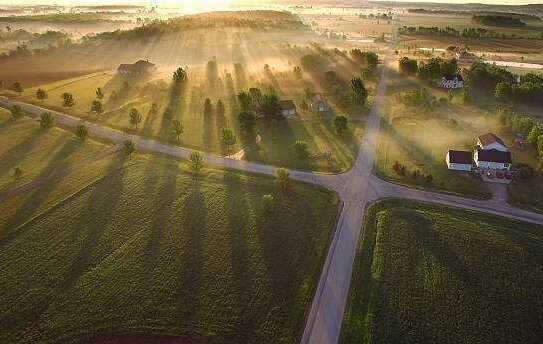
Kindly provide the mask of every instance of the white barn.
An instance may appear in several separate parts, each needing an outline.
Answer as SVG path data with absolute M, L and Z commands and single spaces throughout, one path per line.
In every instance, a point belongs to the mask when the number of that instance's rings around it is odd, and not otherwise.
M 504 170 L 509 171 L 511 167 L 512 161 L 512 157 L 509 151 L 506 152 L 494 149 L 490 150 L 486 150 L 478 148 L 474 153 L 474 160 L 476 165 L 479 169 L 486 170 Z
M 442 88 L 451 89 L 456 89 L 463 88 L 464 84 L 463 77 L 459 74 L 455 74 L 457 75 L 451 75 L 442 77 L 442 79 L 438 82 L 438 86 Z
M 508 149 L 503 140 L 494 134 L 492 133 L 488 133 L 483 135 L 482 135 L 477 138 L 477 145 L 480 149 L 485 150 L 495 150 L 503 152 L 508 152 Z
M 452 170 L 463 171 L 471 171 L 473 163 L 472 154 L 470 151 L 465 151 L 449 150 L 446 156 L 446 161 L 448 169 Z

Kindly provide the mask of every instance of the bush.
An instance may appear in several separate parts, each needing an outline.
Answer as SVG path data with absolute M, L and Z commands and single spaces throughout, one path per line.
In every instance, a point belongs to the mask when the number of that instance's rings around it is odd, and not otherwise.
M 274 201 L 275 201 L 274 197 L 270 194 L 267 194 L 262 196 L 262 208 L 265 214 L 266 213 L 270 213 L 273 211 L 274 205 Z
M 52 113 L 49 112 L 45 112 L 40 115 L 40 120 L 39 120 L 41 128 L 47 129 L 53 126 L 54 122 L 54 117 Z
M 297 140 L 294 145 L 294 150 L 296 154 L 296 156 L 300 159 L 306 159 L 309 155 L 307 144 L 306 142 L 301 140 Z
M 339 115 L 334 118 L 333 123 L 335 129 L 338 134 L 340 134 L 344 132 L 348 129 L 348 118 L 342 115 Z

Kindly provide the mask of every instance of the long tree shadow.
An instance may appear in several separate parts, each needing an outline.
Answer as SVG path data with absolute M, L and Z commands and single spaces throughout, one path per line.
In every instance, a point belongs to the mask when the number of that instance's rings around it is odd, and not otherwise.
M 37 128 L 28 134 L 28 137 L 19 143 L 13 146 L 2 154 L 0 156 L 0 160 L 2 165 L 2 169 L 0 171 L 0 177 L 4 176 L 7 173 L 14 167 L 16 166 L 21 159 L 21 157 L 32 151 L 38 144 L 40 140 L 47 132 L 47 131 L 41 128 Z
M 63 178 L 61 177 L 52 179 L 32 193 L 32 196 L 28 198 L 26 202 L 22 204 L 12 217 L 8 221 L 8 227 L 12 228 L 25 221 L 36 212 L 35 211 L 42 205 L 42 203 L 46 200 L 50 193 L 54 191 Z M 74 138 L 69 140 L 52 156 L 48 165 L 43 170 L 41 174 L 35 178 L 38 179 L 46 177 L 54 168 L 62 169 L 66 167 L 68 163 L 67 160 L 76 150 L 80 148 L 80 142 Z
M 72 242 L 78 246 L 79 250 L 67 268 L 64 281 L 62 285 L 62 290 L 66 290 L 74 286 L 81 276 L 101 261 L 100 256 L 96 251 L 102 238 L 103 234 L 109 230 L 109 226 L 113 223 L 118 206 L 125 188 L 124 179 L 126 172 L 126 168 L 122 168 L 109 176 L 108 179 L 93 187 L 90 196 L 87 201 L 87 205 L 83 207 L 73 228 L 73 234 Z M 119 163 L 122 165 L 126 159 L 126 154 L 120 154 L 122 161 Z M 103 252 L 103 256 L 110 252 Z M 112 163 L 111 167 L 116 166 Z M 88 221 L 92 218 L 92 222 Z
M 180 212 L 184 217 L 179 219 L 180 224 L 179 228 L 181 241 L 179 262 L 176 268 L 177 284 L 175 295 L 176 313 L 176 318 L 184 323 L 178 325 L 182 327 L 191 324 L 197 324 L 200 320 L 200 297 L 204 283 L 203 268 L 205 257 L 203 251 L 204 243 L 204 239 L 207 234 L 208 224 L 208 212 L 206 203 L 201 188 L 200 181 L 194 178 L 189 186 L 188 194 Z
M 6 131 L 10 130 L 16 124 L 17 120 L 16 118 L 12 117 L 9 118 L 5 120 L 0 123 L 0 135 L 1 135 Z

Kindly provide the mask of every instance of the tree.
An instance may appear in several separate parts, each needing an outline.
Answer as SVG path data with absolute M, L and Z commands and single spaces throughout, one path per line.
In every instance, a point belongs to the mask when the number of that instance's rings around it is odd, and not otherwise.
M 275 119 L 279 119 L 280 110 L 280 106 L 278 97 L 274 94 L 266 94 L 261 97 L 260 111 L 264 118 L 268 120 Z
M 104 94 L 101 88 L 99 86 L 96 90 L 96 95 L 97 99 L 102 100 L 104 98 Z
M 306 142 L 301 140 L 297 140 L 294 144 L 294 150 L 296 154 L 297 157 L 302 160 L 306 159 L 309 155 L 308 147 Z
M 210 99 L 208 98 L 206 98 L 204 104 L 204 114 L 205 116 L 209 116 L 211 115 L 213 111 L 213 107 Z
M 254 127 L 256 123 L 256 115 L 252 112 L 240 112 L 238 116 L 238 120 L 240 124 L 241 129 L 245 130 L 246 131 L 251 131 Z
M 348 129 L 348 118 L 342 115 L 339 115 L 334 117 L 333 124 L 335 129 L 338 134 L 340 134 L 344 132 Z
M 464 103 L 468 103 L 472 101 L 473 100 L 473 96 L 471 86 L 469 85 L 467 85 L 463 88 L 462 93 L 462 98 Z
M 63 102 L 63 107 L 72 107 L 75 103 L 73 95 L 70 93 L 66 92 L 62 94 Z
M 539 136 L 543 135 L 543 126 L 539 125 L 534 125 L 531 130 L 527 138 L 527 141 L 536 148 L 537 148 L 538 140 Z
M 496 84 L 496 85 L 494 94 L 497 99 L 498 100 L 502 102 L 508 102 L 511 100 L 513 93 L 512 85 L 506 82 L 501 81 Z
M 217 116 L 222 117 L 225 115 L 225 107 L 223 102 L 219 99 L 217 102 L 216 106 L 216 110 Z
M 402 57 L 399 61 L 399 69 L 401 73 L 409 75 L 414 75 L 417 73 L 418 69 L 418 64 L 417 60 L 408 58 L 409 57 Z
M 232 130 L 228 128 L 222 128 L 221 133 L 221 143 L 224 145 L 226 149 L 227 155 L 230 155 L 230 149 L 236 142 L 236 138 Z
M 277 168 L 275 172 L 275 177 L 278 184 L 280 188 L 284 193 L 288 190 L 290 182 L 290 173 L 287 169 L 283 168 Z
M 173 81 L 178 84 L 180 84 L 186 82 L 188 78 L 186 71 L 183 68 L 179 67 L 178 67 L 176 71 L 173 74 Z
M 136 108 L 132 108 L 129 112 L 130 120 L 130 122 L 136 129 L 138 125 L 142 120 L 142 116 Z
M 102 102 L 98 100 L 93 100 L 91 104 L 91 108 L 90 111 L 95 113 L 97 114 L 101 114 L 103 111 L 103 107 Z
M 237 96 L 241 111 L 244 112 L 250 111 L 252 107 L 252 99 L 251 95 L 247 92 L 245 91 L 241 91 Z
M 543 160 L 543 135 L 541 135 L 538 137 L 537 144 L 537 150 L 539 154 L 541 160 L 542 158 Z
M 351 85 L 352 97 L 355 104 L 358 105 L 363 106 L 365 103 L 367 99 L 368 95 L 368 93 L 361 78 L 357 77 L 354 77 L 351 81 Z
M 15 82 L 12 87 L 13 91 L 17 92 L 20 95 L 24 90 L 22 84 L 19 82 Z
M 21 117 L 23 115 L 23 111 L 21 107 L 22 106 L 17 105 L 13 105 L 10 110 L 12 117 L 17 118 Z
M 136 149 L 135 145 L 132 140 L 127 140 L 125 141 L 124 142 L 124 150 L 125 154 L 129 157 L 131 157 L 132 153 L 134 153 Z
M 78 125 L 75 132 L 76 136 L 82 140 L 80 141 L 85 141 L 88 136 L 88 130 L 86 126 L 82 125 Z
M 172 129 L 173 133 L 175 136 L 178 143 L 179 143 L 181 135 L 182 135 L 184 130 L 183 126 L 179 120 L 172 120 Z
M 156 115 L 158 113 L 159 109 L 159 105 L 155 102 L 154 101 L 151 105 L 150 109 L 149 110 L 149 114 L 152 115 Z
M 262 196 L 262 206 L 264 213 L 268 214 L 272 212 L 273 211 L 274 203 L 274 197 L 270 194 L 266 194 Z
M 40 115 L 40 120 L 39 120 L 41 128 L 47 129 L 53 126 L 54 122 L 54 117 L 52 113 L 49 112 L 45 112 Z
M 13 176 L 15 181 L 19 181 L 22 177 L 23 173 L 22 169 L 18 166 L 14 168 Z
M 39 88 L 36 92 L 36 98 L 41 101 L 47 98 L 47 94 L 45 90 L 41 88 Z
M 204 158 L 202 153 L 198 151 L 193 151 L 190 155 L 189 161 L 191 169 L 196 173 L 199 173 L 202 168 L 203 168 L 204 164 Z

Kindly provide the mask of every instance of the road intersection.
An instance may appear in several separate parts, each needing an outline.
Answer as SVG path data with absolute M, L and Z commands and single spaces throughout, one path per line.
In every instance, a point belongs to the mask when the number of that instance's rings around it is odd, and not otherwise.
M 322 186 L 337 193 L 342 201 L 342 209 L 307 319 L 301 343 L 336 343 L 339 337 L 349 289 L 358 240 L 362 227 L 365 209 L 375 201 L 385 198 L 403 198 L 478 211 L 537 224 L 543 224 L 543 215 L 511 207 L 501 198 L 483 201 L 421 190 L 391 183 L 377 177 L 372 173 L 383 109 L 386 95 L 387 70 L 385 67 L 379 83 L 357 159 L 352 169 L 344 173 L 335 175 L 293 170 L 289 172 L 293 179 Z M 46 111 L 54 113 L 58 125 L 74 128 L 82 124 L 87 126 L 89 133 L 93 136 L 112 141 L 118 144 L 130 138 L 139 150 L 162 154 L 181 159 L 188 159 L 192 150 L 163 143 L 119 131 L 34 105 L 19 102 L 0 96 L 0 106 L 10 108 L 17 103 L 29 115 L 35 117 Z M 258 163 L 232 159 L 204 153 L 206 161 L 210 164 L 236 170 L 273 175 L 277 167 Z M 392 55 L 388 54 L 384 61 L 385 65 L 391 62 Z

